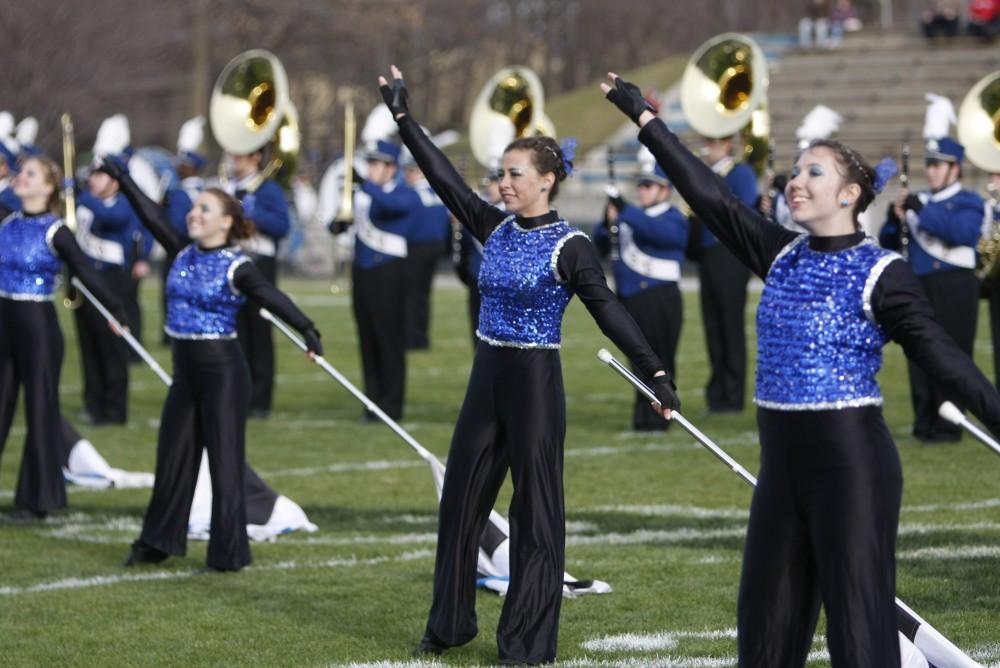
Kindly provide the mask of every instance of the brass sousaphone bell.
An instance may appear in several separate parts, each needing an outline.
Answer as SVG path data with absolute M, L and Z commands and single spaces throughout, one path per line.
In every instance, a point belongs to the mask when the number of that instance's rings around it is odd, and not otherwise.
M 275 55 L 265 50 L 256 49 L 241 53 L 227 64 L 215 82 L 210 100 L 209 121 L 215 139 L 226 152 L 235 155 L 245 155 L 264 149 L 266 162 L 257 178 L 246 190 L 254 191 L 265 179 L 274 177 L 287 188 L 297 165 L 301 141 L 297 112 L 289 97 L 289 86 L 285 69 Z M 230 179 L 223 160 L 219 178 L 225 183 Z
M 965 96 L 959 110 L 957 125 L 958 140 L 964 145 L 966 158 L 978 168 L 989 173 L 1000 173 L 1000 69 L 980 79 Z M 978 250 L 980 265 L 977 273 L 981 277 L 1000 278 L 1000 226 L 993 224 L 989 235 L 980 240 Z M 990 188 L 989 197 L 994 207 L 1000 194 Z
M 766 163 L 770 129 L 770 121 L 766 106 L 766 96 L 768 84 L 767 63 L 760 46 L 748 36 L 737 33 L 725 33 L 716 36 L 702 44 L 689 60 L 682 77 L 680 95 L 683 112 L 691 127 L 703 137 L 722 138 L 741 133 L 744 144 L 744 159 L 760 173 Z
M 522 66 L 510 66 L 502 69 L 492 76 L 478 94 L 471 113 L 469 130 L 471 150 L 478 163 L 489 168 L 496 167 L 506 145 L 517 138 L 536 135 L 555 137 L 555 126 L 544 112 L 544 91 L 538 76 L 529 68 Z

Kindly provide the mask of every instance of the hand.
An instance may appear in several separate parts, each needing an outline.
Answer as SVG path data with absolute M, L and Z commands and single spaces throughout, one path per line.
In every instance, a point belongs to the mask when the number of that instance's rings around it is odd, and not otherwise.
M 605 192 L 611 205 L 617 209 L 616 214 L 626 207 L 626 203 L 619 190 L 615 186 L 607 185 L 605 188 Z
M 148 277 L 152 271 L 150 264 L 144 260 L 137 260 L 133 265 L 131 274 L 133 279 L 139 280 Z
M 379 77 L 379 85 L 381 94 L 384 101 L 396 120 L 408 115 L 407 99 L 408 95 L 402 76 L 401 72 L 395 65 L 391 65 L 390 69 L 393 79 L 391 87 L 383 75 Z
M 319 331 L 312 327 L 303 332 L 304 342 L 307 348 L 307 355 L 312 359 L 323 356 L 323 347 L 320 340 L 321 336 Z
M 640 124 L 640 118 L 645 112 L 649 112 L 650 118 L 655 116 L 655 110 L 643 96 L 639 87 L 622 79 L 613 73 L 608 73 L 608 77 L 613 83 L 613 87 L 602 82 L 601 88 L 607 99 L 617 106 L 621 111 L 639 125 L 645 124 L 648 118 Z
M 116 157 L 111 155 L 106 155 L 101 159 L 100 168 L 115 180 L 120 182 L 124 176 L 128 175 L 127 166 Z
M 772 199 L 768 192 L 764 192 L 761 196 L 759 201 L 758 208 L 759 212 L 765 216 L 770 216 L 772 209 Z
M 671 419 L 671 413 L 674 409 L 680 411 L 681 403 L 673 380 L 669 374 L 664 374 L 653 377 L 652 388 L 659 402 L 659 406 L 652 404 L 653 409 L 667 419 Z
M 108 320 L 108 325 L 112 332 L 119 338 L 123 337 L 125 333 L 130 331 L 128 326 L 114 320 Z
M 919 213 L 922 209 L 924 205 L 923 204 L 918 196 L 914 194 L 910 194 L 905 197 L 902 205 L 902 209 Z

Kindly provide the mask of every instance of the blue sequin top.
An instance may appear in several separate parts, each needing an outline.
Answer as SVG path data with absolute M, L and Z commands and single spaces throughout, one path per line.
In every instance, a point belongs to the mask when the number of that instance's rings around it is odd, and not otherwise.
M 20 301 L 52 301 L 55 290 L 56 278 L 62 266 L 62 261 L 51 244 L 55 232 L 64 225 L 61 219 L 50 213 L 30 217 L 18 212 L 7 217 L 0 225 L 0 297 Z
M 493 346 L 529 348 L 556 348 L 560 347 L 562 315 L 572 296 L 571 290 L 559 279 L 557 265 L 560 251 L 567 240 L 584 233 L 561 221 L 526 230 L 520 227 L 512 216 L 504 220 L 487 239 L 478 282 L 481 295 L 478 338 Z
M 900 256 L 880 248 L 870 239 L 840 252 L 820 252 L 809 249 L 807 234 L 792 242 L 777 256 L 766 277 L 764 290 L 757 313 L 758 359 L 756 375 L 756 403 L 762 407 L 780 410 L 822 410 L 881 404 L 882 399 L 876 376 L 882 361 L 881 350 L 889 338 L 874 319 L 870 302 L 872 292 L 884 268 Z
M 251 261 L 249 257 L 237 248 L 233 247 L 204 251 L 190 244 L 177 255 L 169 271 L 166 284 L 167 317 L 164 329 L 169 336 L 180 339 L 236 339 L 236 317 L 241 306 L 246 302 L 246 298 L 238 292 L 233 283 L 234 273 L 241 264 Z

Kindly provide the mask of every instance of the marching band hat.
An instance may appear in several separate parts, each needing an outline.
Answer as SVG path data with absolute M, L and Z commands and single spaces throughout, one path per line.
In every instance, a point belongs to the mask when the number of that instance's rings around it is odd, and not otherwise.
M 196 170 L 200 170 L 204 167 L 206 160 L 204 157 L 195 151 L 184 151 L 177 154 L 177 163 L 190 165 L 192 167 Z
M 637 184 L 652 183 L 666 187 L 670 187 L 670 184 L 663 169 L 658 163 L 654 163 L 652 170 L 643 170 L 639 175 L 637 179 Z
M 365 156 L 366 160 L 371 161 L 379 161 L 395 165 L 397 165 L 401 151 L 401 146 L 385 140 L 378 140 L 374 147 L 370 147 Z
M 958 164 L 962 163 L 965 151 L 964 146 L 954 139 L 950 137 L 943 137 L 939 139 L 931 139 L 926 142 L 925 147 L 925 161 L 929 162 L 934 161 L 946 162 Z

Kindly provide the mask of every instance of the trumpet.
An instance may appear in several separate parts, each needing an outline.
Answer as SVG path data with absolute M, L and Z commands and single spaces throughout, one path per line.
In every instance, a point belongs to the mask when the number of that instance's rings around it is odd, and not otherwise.
M 340 207 L 333 222 L 339 223 L 350 223 L 354 220 L 353 201 L 353 170 L 355 146 L 356 121 L 354 111 L 353 101 L 347 100 L 345 107 L 344 144 L 344 159 L 345 168 L 341 193 Z

